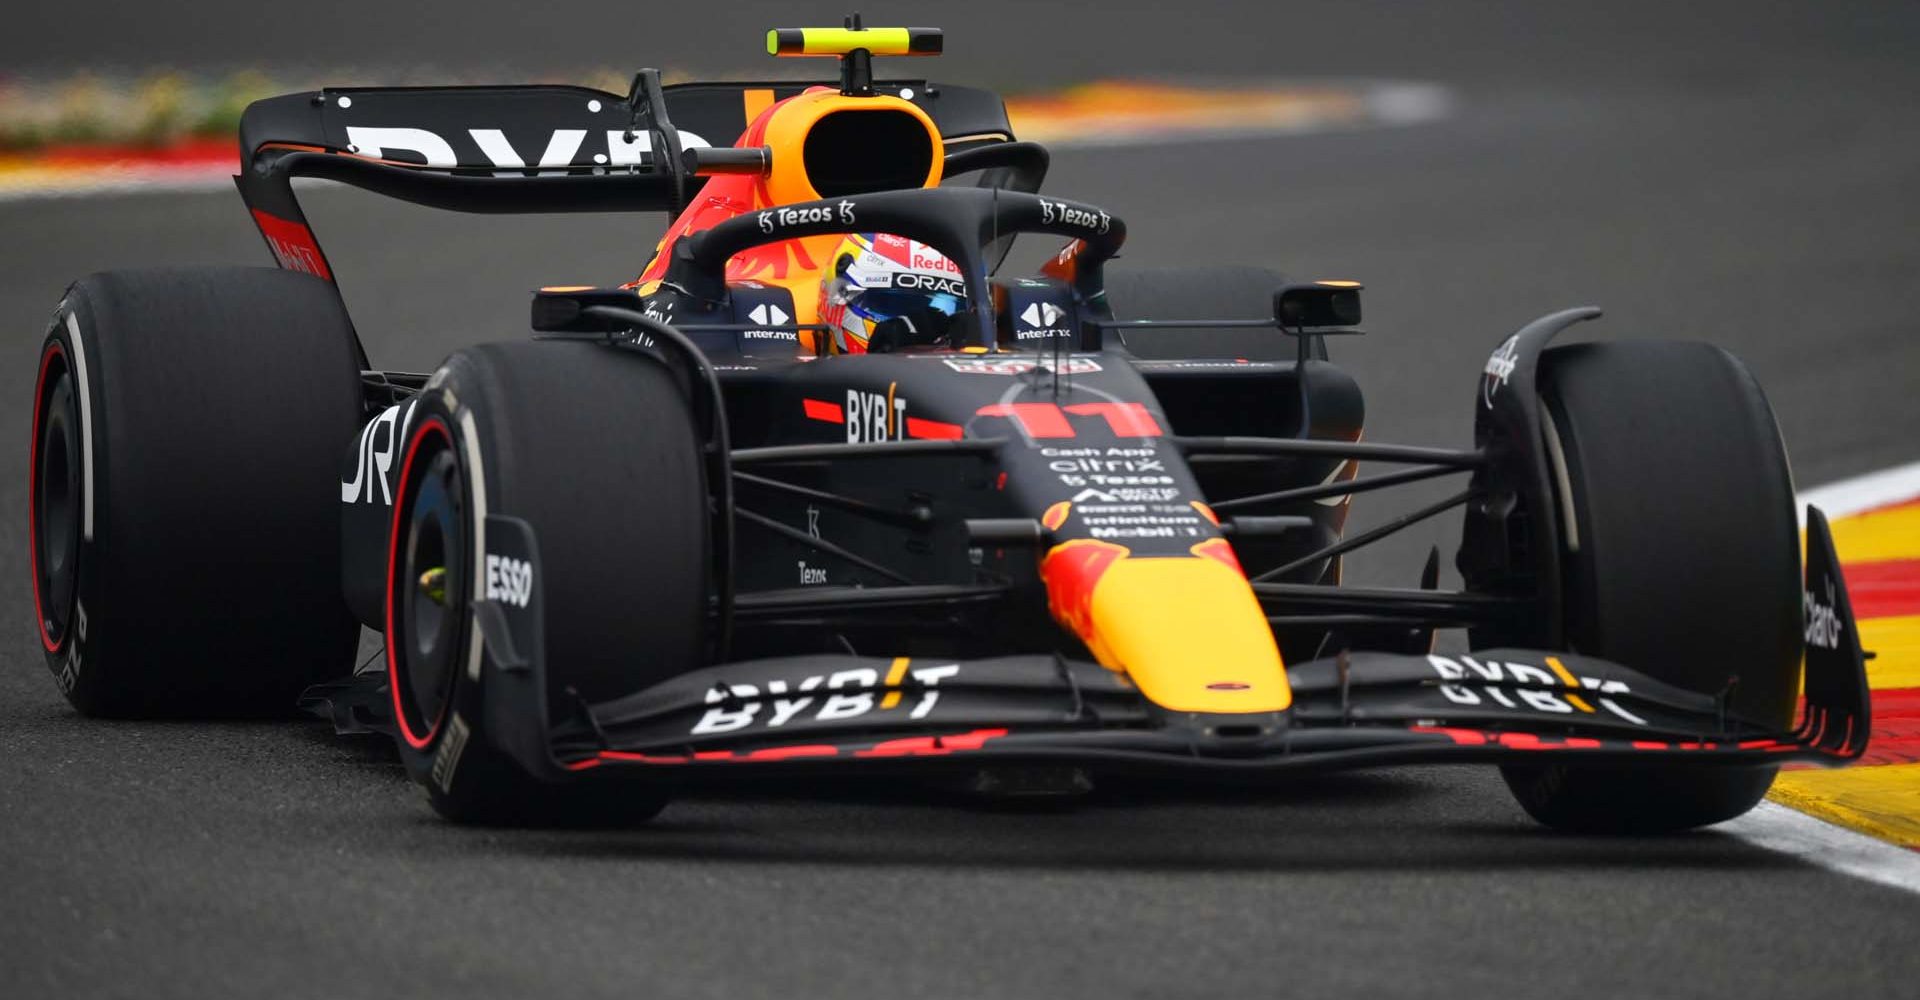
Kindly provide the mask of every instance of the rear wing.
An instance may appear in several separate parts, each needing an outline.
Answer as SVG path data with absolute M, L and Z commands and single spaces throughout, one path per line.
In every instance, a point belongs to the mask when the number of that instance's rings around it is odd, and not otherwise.
M 657 71 L 646 70 L 626 97 L 583 87 L 539 85 L 424 88 L 332 88 L 265 99 L 249 105 L 240 123 L 240 192 L 279 266 L 334 280 L 291 187 L 296 176 L 329 179 L 418 204 L 466 212 L 523 213 L 642 211 L 678 212 L 705 182 L 687 172 L 678 153 L 688 147 L 731 146 L 761 109 L 819 84 L 731 82 L 660 86 Z M 916 80 L 877 81 L 873 88 L 911 100 L 930 116 L 950 153 L 1014 139 L 1003 103 L 992 91 Z

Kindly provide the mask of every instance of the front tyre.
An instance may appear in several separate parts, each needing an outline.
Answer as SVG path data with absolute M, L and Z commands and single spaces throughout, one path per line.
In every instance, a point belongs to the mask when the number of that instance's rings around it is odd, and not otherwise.
M 539 552 L 549 723 L 579 718 L 583 705 L 627 695 L 704 663 L 710 528 L 704 466 L 690 408 L 672 374 L 654 360 L 598 345 L 568 342 L 511 342 L 475 347 L 453 355 L 422 394 L 407 427 L 391 534 L 385 628 L 398 743 L 440 814 L 456 822 L 524 826 L 626 825 L 647 820 L 667 801 L 661 786 L 601 785 L 588 774 L 562 783 L 538 779 L 496 746 L 485 731 L 482 649 L 472 601 L 499 599 L 516 569 L 489 564 L 485 526 L 488 515 L 510 515 L 530 524 Z
M 1757 382 L 1738 360 L 1714 346 L 1689 342 L 1638 341 L 1561 346 L 1542 354 L 1540 379 L 1549 457 L 1559 491 L 1567 641 L 1572 651 L 1611 659 L 1665 682 L 1702 693 L 1719 694 L 1737 673 L 1729 705 L 1734 714 L 1784 731 L 1793 725 L 1802 648 L 1799 542 L 1789 464 L 1770 408 Z M 1777 769 L 1659 766 L 1595 767 L 1552 764 L 1502 767 L 1504 777 L 1526 812 L 1550 827 L 1596 833 L 1660 833 L 1717 823 L 1746 813 L 1766 794 Z

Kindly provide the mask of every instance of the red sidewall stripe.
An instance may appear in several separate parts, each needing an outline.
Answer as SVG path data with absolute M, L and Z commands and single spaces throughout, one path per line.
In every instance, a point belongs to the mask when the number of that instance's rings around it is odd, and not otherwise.
M 45 349 L 36 382 L 28 489 L 29 507 L 29 556 L 36 627 L 47 654 L 58 654 L 67 637 L 63 636 L 56 642 L 47 632 L 47 621 L 38 579 L 38 546 L 40 529 L 37 511 L 37 493 L 41 422 L 48 373 L 56 356 L 65 364 L 65 350 L 57 339 L 49 342 Z M 83 467 L 81 475 L 85 476 L 88 472 Z
M 401 532 L 403 514 L 406 509 L 413 463 L 421 443 L 429 433 L 438 433 L 449 449 L 453 449 L 453 440 L 447 424 L 438 416 L 425 417 L 409 441 L 400 477 L 394 492 L 394 513 L 390 530 L 385 607 L 385 632 L 389 684 L 397 730 L 405 742 L 413 749 L 423 751 L 432 744 L 453 702 L 449 696 L 424 736 L 416 736 L 411 730 L 402 697 L 402 683 L 397 662 L 394 616 L 398 537 Z

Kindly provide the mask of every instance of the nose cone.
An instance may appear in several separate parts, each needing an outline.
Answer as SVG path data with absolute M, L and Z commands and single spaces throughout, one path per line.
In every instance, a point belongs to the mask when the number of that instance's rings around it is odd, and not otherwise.
M 1133 557 L 1127 547 L 1099 540 L 1074 540 L 1051 549 L 1040 566 L 1054 618 L 1081 638 L 1104 666 L 1126 674 L 1143 695 L 1160 707 L 1176 712 L 1230 714 L 1283 711 L 1291 705 L 1291 692 L 1271 627 L 1225 539 L 1215 538 L 1199 544 L 1189 556 Z

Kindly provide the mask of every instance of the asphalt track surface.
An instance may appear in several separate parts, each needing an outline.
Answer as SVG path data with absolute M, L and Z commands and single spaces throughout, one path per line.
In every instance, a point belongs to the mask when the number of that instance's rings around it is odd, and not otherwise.
M 1399 770 L 1309 782 L 1258 795 L 1119 796 L 1056 815 L 979 812 L 924 795 L 855 793 L 679 802 L 646 829 L 582 834 L 468 831 L 439 823 L 378 742 L 337 740 L 314 724 L 104 724 L 79 719 L 62 703 L 34 645 L 25 560 L 24 477 L 17 463 L 0 481 L 0 924 L 0 991 L 10 996 L 127 995 L 1033 996 L 1569 994 L 1666 996 L 1909 995 L 1920 969 L 1911 931 L 1920 900 L 1708 833 L 1654 840 L 1581 839 L 1540 833 L 1485 770 Z M 1575 12 L 1520 2 L 1476 5 L 1281 4 L 1238 10 L 1197 4 L 1099 4 L 1095 15 L 1028 5 L 868 6 L 869 20 L 948 26 L 945 79 L 1035 86 L 1110 73 L 1394 77 L 1438 81 L 1461 99 L 1451 121 L 1409 128 L 1191 146 L 1060 153 L 1049 188 L 1107 206 L 1129 221 L 1134 263 L 1240 260 L 1369 282 L 1369 340 L 1339 346 L 1369 392 L 1370 438 L 1461 444 L 1485 352 L 1532 315 L 1590 301 L 1610 310 L 1586 335 L 1704 337 L 1742 355 L 1769 389 L 1803 485 L 1866 471 L 1920 455 L 1920 142 L 1911 95 L 1920 91 L 1920 6 L 1636 4 Z M 201 13 L 81 1 L 7 12 L 0 64 L 23 69 L 170 63 L 214 68 L 276 57 L 319 64 L 423 62 L 462 70 L 653 61 L 711 73 L 753 68 L 758 30 L 838 15 L 824 6 L 747 3 L 655 15 L 640 4 L 447 4 L 201 5 Z M 326 191 L 313 212 L 378 364 L 423 369 L 463 342 L 521 335 L 527 287 L 628 277 L 654 239 L 653 221 L 458 218 Z M 0 437 L 25 453 L 32 360 L 63 283 L 92 269 L 176 262 L 268 262 L 235 197 L 212 193 L 0 205 Z M 1361 578 L 1410 583 L 1433 533 L 1401 542 L 1361 566 Z

